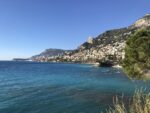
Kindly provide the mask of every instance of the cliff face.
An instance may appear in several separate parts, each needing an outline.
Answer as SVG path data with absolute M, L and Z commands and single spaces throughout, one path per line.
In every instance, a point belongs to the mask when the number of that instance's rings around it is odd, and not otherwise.
M 75 62 L 88 63 L 92 63 L 106 61 L 110 61 L 114 63 L 112 64 L 118 64 L 118 62 L 124 58 L 125 52 L 124 54 L 125 43 L 129 36 L 139 29 L 141 28 L 150 26 L 150 14 L 147 14 L 142 18 L 138 20 L 132 25 L 128 27 L 119 29 L 110 30 L 105 32 L 94 38 L 90 37 L 89 37 L 88 41 L 79 46 L 76 50 L 70 51 L 66 53 L 65 51 L 63 54 L 64 55 L 58 56 L 60 57 L 56 59 L 59 61 L 64 61 Z M 55 61 L 57 60 L 55 59 L 54 59 Z

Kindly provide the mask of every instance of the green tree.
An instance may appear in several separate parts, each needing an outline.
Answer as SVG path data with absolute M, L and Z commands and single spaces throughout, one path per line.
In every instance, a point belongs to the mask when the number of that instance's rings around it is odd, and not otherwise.
M 136 32 L 127 40 L 125 50 L 125 60 L 124 58 L 123 63 L 122 65 L 125 72 L 130 78 L 143 79 L 145 74 L 149 69 L 150 71 L 150 31 L 147 27 L 147 29 L 143 29 L 139 30 Z

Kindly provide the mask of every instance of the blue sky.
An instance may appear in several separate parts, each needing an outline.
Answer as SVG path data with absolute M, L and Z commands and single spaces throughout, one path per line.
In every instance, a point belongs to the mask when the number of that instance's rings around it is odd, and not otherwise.
M 139 18 L 148 13 L 150 13 L 150 1 L 146 0 L 0 0 L 0 60 L 6 60 L 11 59 L 15 57 L 29 57 L 33 55 L 37 54 L 46 49 L 50 48 L 73 49 L 78 47 L 81 44 L 87 40 L 88 36 L 92 36 L 95 37 L 106 30 L 123 27 L 127 26 L 131 24 Z

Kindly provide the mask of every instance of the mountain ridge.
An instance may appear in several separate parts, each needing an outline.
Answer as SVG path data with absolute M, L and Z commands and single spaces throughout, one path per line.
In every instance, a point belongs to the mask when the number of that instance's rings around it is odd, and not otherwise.
M 112 61 L 114 65 L 115 64 L 117 64 L 124 58 L 125 52 L 124 54 L 125 43 L 126 41 L 129 37 L 131 35 L 136 31 L 139 29 L 149 27 L 150 25 L 150 14 L 148 14 L 144 16 L 136 21 L 131 25 L 130 26 L 117 29 L 114 29 L 108 30 L 94 38 L 90 37 L 89 38 L 87 41 L 82 44 L 76 49 L 71 51 L 63 52 L 64 53 L 60 56 L 57 56 L 52 58 L 49 58 L 45 56 L 44 61 L 49 61 L 49 59 L 51 59 L 50 61 L 58 61 L 63 62 L 61 61 L 69 62 L 73 62 L 88 63 L 92 63 L 106 61 Z M 41 61 L 38 59 L 36 59 L 36 61 Z M 45 60 L 46 59 L 48 60 Z

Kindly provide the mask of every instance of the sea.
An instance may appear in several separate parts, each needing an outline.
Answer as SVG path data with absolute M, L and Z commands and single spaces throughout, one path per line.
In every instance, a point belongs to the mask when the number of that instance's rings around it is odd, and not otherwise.
M 150 89 L 150 81 L 131 80 L 125 75 L 121 69 L 101 67 L 98 68 L 91 65 L 83 64 L 56 63 L 49 63 L 29 62 L 1 61 L 0 64 L 0 113 L 102 113 L 100 112 L 106 113 L 106 109 L 107 109 L 113 105 L 113 101 L 116 96 L 128 100 L 134 94 L 135 90 L 143 88 L 148 92 Z

